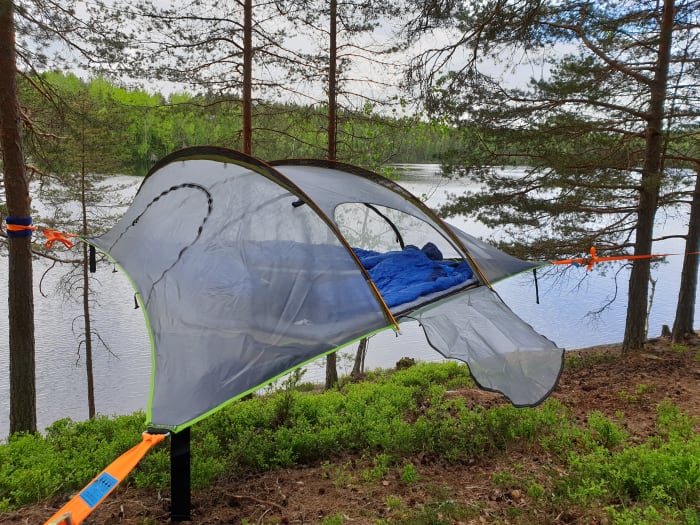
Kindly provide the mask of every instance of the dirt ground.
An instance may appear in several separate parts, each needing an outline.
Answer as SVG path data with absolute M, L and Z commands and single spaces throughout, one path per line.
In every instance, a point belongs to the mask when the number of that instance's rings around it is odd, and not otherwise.
M 494 481 L 494 473 L 511 472 L 516 464 L 520 472 L 528 472 L 537 479 L 546 464 L 549 474 L 542 473 L 542 483 L 551 478 L 551 469 L 557 469 L 544 452 L 523 444 L 511 448 L 505 453 L 458 465 L 421 457 L 412 458 L 419 479 L 410 485 L 402 481 L 400 468 L 391 472 L 380 481 L 363 479 L 362 474 L 372 467 L 371 458 L 351 457 L 335 460 L 332 466 L 314 465 L 224 481 L 206 490 L 195 491 L 192 496 L 192 522 L 199 524 L 259 523 L 306 524 L 337 523 L 362 525 L 395 520 L 406 514 L 447 499 L 474 509 L 473 516 L 457 524 L 509 523 L 514 509 L 528 507 L 533 516 L 532 503 L 522 491 Z M 553 396 L 569 408 L 582 422 L 593 409 L 613 419 L 618 411 L 624 412 L 628 431 L 633 439 L 643 439 L 652 431 L 656 416 L 655 407 L 666 398 L 692 416 L 700 417 L 700 363 L 696 359 L 700 346 L 700 338 L 688 341 L 686 352 L 670 348 L 669 341 L 663 338 L 650 341 L 643 351 L 622 357 L 619 344 L 569 352 L 580 365 L 566 366 Z M 85 524 L 156 524 L 169 522 L 169 494 L 151 490 L 140 490 L 127 486 L 118 489 L 86 520 Z M 0 516 L 0 524 L 41 524 L 66 501 L 62 497 Z M 600 523 L 596 512 L 583 509 L 544 509 L 534 511 L 535 523 Z M 490 406 L 507 402 L 501 396 L 471 389 L 451 393 L 466 398 L 469 403 Z

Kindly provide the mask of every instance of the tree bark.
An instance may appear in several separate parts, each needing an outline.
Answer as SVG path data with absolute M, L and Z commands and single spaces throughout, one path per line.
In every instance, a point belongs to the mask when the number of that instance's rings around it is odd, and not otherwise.
M 330 0 L 330 22 L 329 33 L 330 37 L 329 50 L 328 94 L 328 160 L 337 160 L 337 55 L 337 0 Z
M 639 256 L 651 254 L 654 223 L 662 177 L 662 128 L 671 50 L 671 44 L 675 7 L 674 0 L 664 0 L 659 37 L 659 44 L 654 76 L 650 83 L 651 88 L 645 142 L 645 158 L 642 170 L 639 198 L 637 223 L 634 254 Z M 647 310 L 647 296 L 650 273 L 650 259 L 636 259 L 633 264 L 629 282 L 628 304 L 624 338 L 622 347 L 624 351 L 642 349 L 646 339 L 645 329 Z
M 87 378 L 88 414 L 90 419 L 94 419 L 96 416 L 94 385 L 91 321 L 89 303 L 89 264 L 88 247 L 87 243 L 82 243 L 82 277 L 83 283 L 82 296 L 84 323 L 85 351 L 85 362 Z M 88 231 L 87 206 L 86 183 L 87 171 L 85 159 L 86 159 L 85 142 L 85 131 L 83 127 L 82 140 L 81 192 L 82 230 L 82 235 L 87 237 Z
M 37 432 L 36 412 L 35 357 L 33 283 L 31 241 L 30 236 L 8 238 L 8 302 L 9 318 L 8 328 L 10 360 L 9 364 L 10 382 L 10 432 Z M 21 125 L 16 77 L 16 64 L 14 14 L 13 2 L 9 0 L 0 0 L 0 89 L 0 122 L 1 132 L 0 145 L 2 149 L 6 200 L 9 217 L 29 218 L 31 211 L 28 179 L 26 178 L 21 134 Z
M 337 160 L 337 146 L 336 141 L 337 133 L 336 129 L 337 99 L 336 95 L 337 83 L 337 0 L 330 0 L 329 21 L 329 33 L 330 37 L 329 48 L 328 96 L 328 145 L 327 156 L 329 160 Z M 337 383 L 338 379 L 337 366 L 335 353 L 327 355 L 326 368 L 326 389 L 332 388 Z
M 696 182 L 692 198 L 689 221 L 689 226 L 686 239 L 685 255 L 683 264 L 676 312 L 671 335 L 672 343 L 681 343 L 690 335 L 694 333 L 693 322 L 696 299 L 696 291 L 698 283 L 698 269 L 700 265 L 700 258 L 697 253 L 700 248 L 700 167 L 696 174 Z
M 352 377 L 357 377 L 364 373 L 365 358 L 367 350 L 368 344 L 368 338 L 364 338 L 360 340 L 356 354 L 353 368 L 351 374 Z
M 252 68 L 253 60 L 252 37 L 252 0 L 245 0 L 244 5 L 243 66 L 242 103 L 243 118 L 242 141 L 242 150 L 244 154 L 252 155 Z
M 337 362 L 337 356 L 335 352 L 334 352 L 327 355 L 326 360 L 326 374 L 325 389 L 327 390 L 332 388 L 338 383 Z
M 85 362 L 87 378 L 88 414 L 90 419 L 95 419 L 96 413 L 94 386 L 93 361 L 91 330 L 91 322 L 89 306 L 89 279 L 88 256 L 88 245 L 83 242 L 83 258 L 82 262 L 83 280 L 83 298 L 85 349 Z

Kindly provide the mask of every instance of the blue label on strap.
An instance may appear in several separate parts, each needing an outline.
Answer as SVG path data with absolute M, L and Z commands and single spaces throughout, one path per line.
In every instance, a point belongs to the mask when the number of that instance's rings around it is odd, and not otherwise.
M 106 472 L 103 472 L 89 485 L 79 494 L 82 500 L 92 509 L 118 484 L 118 480 Z

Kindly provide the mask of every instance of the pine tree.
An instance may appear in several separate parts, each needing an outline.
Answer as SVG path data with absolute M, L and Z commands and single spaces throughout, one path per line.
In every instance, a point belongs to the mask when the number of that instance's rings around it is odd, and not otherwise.
M 371 45 L 362 42 L 362 36 L 371 35 L 388 17 L 397 16 L 399 12 L 392 2 L 339 2 L 335 0 L 307 0 L 303 2 L 291 2 L 288 14 L 302 34 L 310 35 L 304 42 L 317 42 L 318 49 L 300 49 L 297 56 L 304 57 L 305 68 L 293 68 L 303 78 L 313 84 L 321 85 L 326 98 L 318 104 L 326 113 L 326 127 L 322 132 L 326 138 L 325 158 L 335 162 L 341 155 L 346 162 L 355 153 L 347 146 L 356 140 L 349 127 L 343 128 L 338 120 L 344 109 L 347 114 L 355 116 L 363 114 L 363 109 L 379 102 L 386 104 L 390 101 L 373 98 L 369 86 L 378 83 L 373 79 L 364 79 L 364 93 L 352 89 L 357 86 L 358 78 L 351 79 L 352 71 L 357 71 L 358 62 L 375 66 L 381 63 L 385 69 L 386 79 L 391 65 L 387 58 L 397 49 L 391 44 Z M 336 353 L 330 353 L 326 359 L 325 388 L 330 389 L 338 382 L 337 361 Z M 363 338 L 357 353 L 366 351 L 367 341 Z M 341 105 L 340 99 L 345 101 L 345 107 Z
M 8 284 L 10 375 L 10 432 L 37 432 L 36 411 L 35 361 L 32 257 L 30 236 L 8 238 Z M 17 68 L 15 46 L 14 3 L 10 0 L 0 0 L 0 72 L 0 112 L 1 142 L 7 215 L 22 220 L 31 218 L 29 182 L 25 172 L 22 142 L 20 109 L 16 79 Z
M 115 214 L 124 203 L 119 201 L 118 195 L 123 188 L 107 183 L 106 174 L 116 172 L 124 162 L 114 145 L 127 141 L 127 128 L 124 107 L 114 101 L 111 90 L 101 81 L 87 83 L 74 76 L 47 74 L 34 79 L 33 85 L 43 84 L 46 88 L 46 95 L 51 95 L 51 103 L 39 104 L 35 97 L 33 113 L 36 125 L 42 125 L 43 140 L 29 142 L 28 152 L 33 158 L 37 168 L 46 173 L 51 173 L 51 179 L 43 184 L 40 193 L 41 200 L 52 210 L 53 216 L 43 219 L 49 226 L 85 237 L 101 233 L 117 220 Z M 89 269 L 88 245 L 82 242 L 77 248 L 79 255 L 68 258 L 52 257 L 72 268 L 60 278 L 60 290 L 65 296 L 82 303 L 83 315 L 72 324 L 79 327 L 79 353 L 83 358 L 87 378 L 88 416 L 94 418 L 97 412 L 95 404 L 95 388 L 93 376 L 93 352 L 95 339 L 104 342 L 92 326 L 91 310 L 94 300 Z
M 688 183 L 671 171 L 675 131 L 697 120 L 697 24 L 692 22 L 700 4 L 697 0 L 576 2 L 492 0 L 478 3 L 450 2 L 415 3 L 418 14 L 407 27 L 412 34 L 441 31 L 446 43 L 417 54 L 410 77 L 421 88 L 428 110 L 465 129 L 465 145 L 450 158 L 455 173 L 467 174 L 484 189 L 454 201 L 443 212 L 472 214 L 490 225 L 502 225 L 519 240 L 520 255 L 560 256 L 577 254 L 595 244 L 599 250 L 647 255 L 651 253 L 656 208 L 677 202 L 673 199 Z M 629 285 L 629 298 L 623 347 L 629 351 L 644 346 L 650 259 L 638 259 L 633 262 Z M 541 72 L 520 87 L 507 84 L 487 63 L 495 57 L 515 69 Z M 527 175 L 517 181 L 488 166 L 526 163 Z M 675 160 L 680 167 L 692 165 L 697 159 Z

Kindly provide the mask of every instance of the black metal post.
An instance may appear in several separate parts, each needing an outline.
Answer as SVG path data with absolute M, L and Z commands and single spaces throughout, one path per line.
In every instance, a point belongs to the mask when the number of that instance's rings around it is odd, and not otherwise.
M 190 443 L 190 429 L 189 427 L 179 432 L 171 434 L 170 464 L 171 476 L 171 522 L 176 522 L 191 521 L 191 466 Z

